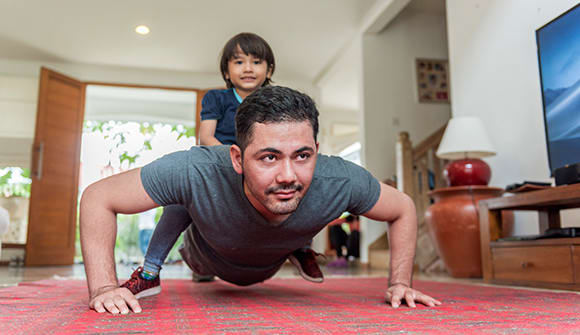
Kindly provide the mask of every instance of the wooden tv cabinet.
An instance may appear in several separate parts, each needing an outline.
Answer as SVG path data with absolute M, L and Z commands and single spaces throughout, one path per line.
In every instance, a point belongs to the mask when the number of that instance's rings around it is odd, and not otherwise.
M 491 198 L 479 201 L 480 234 L 483 275 L 484 281 L 490 283 L 531 286 L 537 287 L 580 291 L 580 237 L 570 238 L 559 238 L 521 241 L 497 241 L 501 234 L 501 210 L 528 210 L 539 211 L 540 231 L 544 232 L 547 228 L 560 228 L 560 209 L 580 208 L 580 184 L 574 184 L 517 194 L 513 196 Z

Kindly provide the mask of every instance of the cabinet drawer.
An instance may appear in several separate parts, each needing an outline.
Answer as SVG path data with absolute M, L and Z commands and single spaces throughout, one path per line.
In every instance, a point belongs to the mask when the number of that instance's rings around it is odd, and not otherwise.
M 492 249 L 492 258 L 494 274 L 494 279 L 515 280 L 522 280 L 535 282 L 574 283 L 574 270 L 572 262 L 572 251 L 570 246 L 534 246 L 532 247 L 498 247 Z

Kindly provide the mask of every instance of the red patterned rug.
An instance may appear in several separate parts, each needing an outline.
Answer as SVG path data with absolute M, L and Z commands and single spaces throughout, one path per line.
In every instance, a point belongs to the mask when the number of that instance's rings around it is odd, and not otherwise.
M 195 284 L 187 280 L 163 280 L 162 294 L 141 300 L 143 312 L 139 314 L 119 315 L 99 314 L 88 309 L 86 283 L 78 280 L 51 280 L 23 283 L 18 286 L 0 289 L 0 334 L 198 334 L 202 333 L 277 334 L 337 333 L 344 334 L 398 334 L 402 333 L 459 334 L 483 333 L 490 334 L 580 334 L 580 295 L 573 293 L 541 292 L 529 290 L 420 281 L 415 281 L 415 287 L 441 300 L 444 305 L 434 308 L 418 307 L 393 309 L 384 303 L 383 295 L 387 282 L 386 278 L 329 278 L 322 284 L 313 284 L 300 279 L 273 279 L 262 284 L 241 288 L 219 281 L 208 283 Z

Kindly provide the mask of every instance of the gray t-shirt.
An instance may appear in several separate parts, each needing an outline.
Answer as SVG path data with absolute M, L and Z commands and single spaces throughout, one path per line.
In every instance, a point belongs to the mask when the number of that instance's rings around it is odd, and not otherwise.
M 310 187 L 296 210 L 284 222 L 275 225 L 267 222 L 248 200 L 243 189 L 243 177 L 234 171 L 229 154 L 229 146 L 197 146 L 189 150 L 169 154 L 142 168 L 141 177 L 145 190 L 156 203 L 163 206 L 181 204 L 189 211 L 193 224 L 191 228 L 195 245 L 195 257 L 202 266 L 221 278 L 235 283 L 240 273 L 254 273 L 258 279 L 261 273 L 274 273 L 291 252 L 304 246 L 328 223 L 347 211 L 353 214 L 362 214 L 370 210 L 379 198 L 380 186 L 377 180 L 363 168 L 337 157 L 318 155 L 315 171 Z

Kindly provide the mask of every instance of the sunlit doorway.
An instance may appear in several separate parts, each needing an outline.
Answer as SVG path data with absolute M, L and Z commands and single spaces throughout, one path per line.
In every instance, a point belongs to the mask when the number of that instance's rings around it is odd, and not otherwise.
M 85 116 L 83 127 L 79 188 L 79 196 L 92 183 L 108 176 L 142 166 L 168 153 L 188 149 L 195 144 L 195 126 L 197 99 L 197 92 L 193 90 L 181 90 L 101 85 L 88 85 L 86 89 Z M 134 265 L 142 261 L 148 240 L 162 211 L 162 207 L 144 213 L 132 215 L 117 215 L 118 226 L 115 253 L 116 262 Z M 82 262 L 77 228 L 77 241 L 75 262 Z M 179 258 L 175 246 L 166 261 L 170 262 Z

